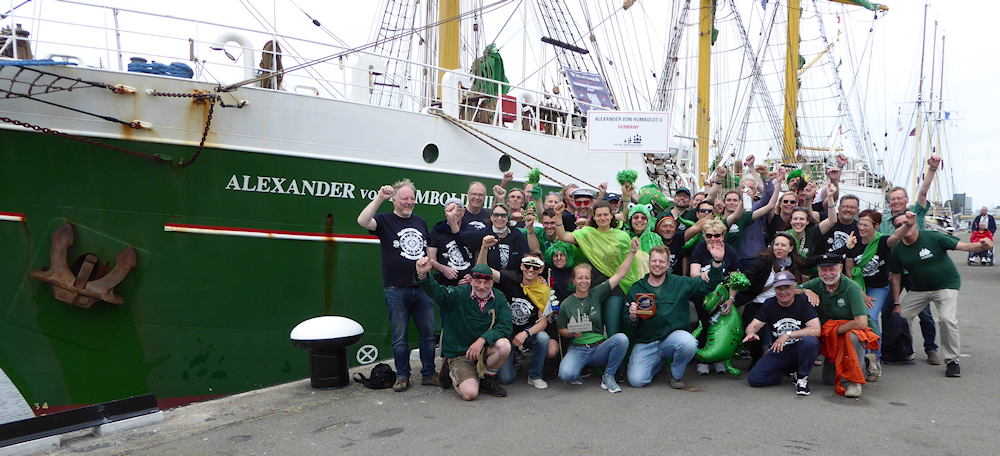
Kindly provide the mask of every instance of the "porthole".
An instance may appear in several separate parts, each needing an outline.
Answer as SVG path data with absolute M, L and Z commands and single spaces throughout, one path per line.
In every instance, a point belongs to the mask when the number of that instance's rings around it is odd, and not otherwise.
M 423 160 L 427 163 L 434 163 L 438 158 L 439 154 L 439 150 L 437 146 L 432 143 L 428 143 L 423 149 L 422 156 L 423 154 Z
M 499 160 L 499 168 L 501 172 L 507 172 L 511 167 L 511 158 L 507 155 L 502 155 Z

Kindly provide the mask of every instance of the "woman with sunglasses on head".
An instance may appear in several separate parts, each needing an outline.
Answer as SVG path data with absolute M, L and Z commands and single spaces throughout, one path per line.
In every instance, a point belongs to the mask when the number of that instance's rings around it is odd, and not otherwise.
M 690 277 L 703 277 L 707 282 L 707 274 L 712 265 L 713 257 L 708 247 L 718 245 L 725 249 L 725 254 L 722 263 L 722 272 L 724 276 L 732 271 L 736 271 L 739 265 L 737 252 L 732 246 L 725 244 L 723 239 L 727 230 L 724 223 L 710 214 L 711 218 L 703 223 L 702 232 L 704 242 L 697 244 L 691 253 L 689 271 Z M 704 296 L 696 296 L 692 298 L 700 321 L 704 329 L 699 338 L 699 345 L 704 345 L 707 337 L 710 316 L 702 304 Z M 698 371 L 699 375 L 707 375 L 710 367 L 706 364 L 698 364 Z M 715 367 L 717 373 L 726 373 L 726 366 L 720 361 Z M 703 203 L 702 206 L 712 211 L 711 204 Z
M 765 301 L 770 298 L 775 296 L 774 283 L 775 274 L 782 271 L 788 271 L 793 274 L 797 283 L 803 283 L 804 259 L 795 251 L 795 238 L 787 232 L 779 232 L 775 236 L 771 245 L 759 254 L 757 258 L 744 272 L 750 282 L 750 286 L 747 290 L 737 293 L 732 293 L 733 297 L 722 305 L 724 314 L 728 314 L 734 306 L 743 308 L 742 316 L 744 329 L 753 319 Z M 745 346 L 751 355 L 751 369 L 763 355 L 763 346 L 769 336 L 766 330 L 762 329 L 757 333 L 760 339 L 747 342 Z
M 602 283 L 611 277 L 629 254 L 630 238 L 624 231 L 617 229 L 609 203 L 602 201 L 597 201 L 592 204 L 591 217 L 587 225 L 572 232 L 567 232 L 562 224 L 556 225 L 556 236 L 559 240 L 578 246 L 594 268 L 592 280 L 593 285 Z M 634 264 L 603 304 L 603 323 L 609 336 L 619 332 L 625 293 L 639 277 L 637 269 Z M 561 205 L 556 205 L 556 212 L 562 209 Z

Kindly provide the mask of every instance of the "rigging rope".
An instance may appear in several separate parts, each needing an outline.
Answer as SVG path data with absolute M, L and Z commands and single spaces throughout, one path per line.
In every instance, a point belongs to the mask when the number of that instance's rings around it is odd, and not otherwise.
M 368 49 L 379 45 L 385 42 L 410 36 L 425 30 L 430 29 L 451 21 L 460 20 L 467 16 L 477 14 L 480 10 L 472 10 L 453 17 L 431 23 L 415 29 L 408 30 L 402 33 L 369 43 L 316 59 L 297 65 L 286 68 L 279 72 L 269 72 L 268 74 L 223 86 L 216 89 L 219 92 L 229 92 L 244 86 L 259 82 L 265 79 L 271 78 L 309 67 Z M 499 0 L 483 7 L 482 6 L 481 11 L 487 11 L 502 4 L 509 0 Z
M 530 169 L 534 167 L 502 150 L 482 137 L 488 138 L 513 150 L 522 154 L 531 159 L 584 184 L 593 188 L 598 187 L 587 182 L 582 179 L 571 174 L 538 158 L 516 148 L 482 131 L 447 114 L 437 108 L 431 108 L 429 112 L 445 119 L 457 126 L 496 150 L 502 154 L 509 157 L 525 167 Z M 554 178 L 541 172 L 541 175 L 561 186 L 565 185 Z

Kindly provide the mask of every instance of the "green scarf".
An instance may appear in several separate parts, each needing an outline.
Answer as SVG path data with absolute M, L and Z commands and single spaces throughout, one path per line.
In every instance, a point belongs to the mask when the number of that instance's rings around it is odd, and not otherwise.
M 883 235 L 877 232 L 872 241 L 866 246 L 861 260 L 852 269 L 852 279 L 860 286 L 863 291 L 866 291 L 864 279 L 862 272 L 864 267 L 873 257 L 877 253 L 879 241 Z

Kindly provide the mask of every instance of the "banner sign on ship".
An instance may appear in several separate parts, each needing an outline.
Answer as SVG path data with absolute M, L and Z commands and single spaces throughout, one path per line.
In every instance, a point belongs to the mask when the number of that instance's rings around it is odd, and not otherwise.
M 595 110 L 588 113 L 588 149 L 592 151 L 641 152 L 668 152 L 669 127 L 668 114 L 664 112 L 639 112 L 599 111 Z
M 614 110 L 615 108 L 610 96 L 606 83 L 601 75 L 568 69 L 565 69 L 565 73 L 570 86 L 576 100 L 578 101 L 577 106 L 583 114 L 587 114 L 591 108 L 601 107 L 608 110 Z

